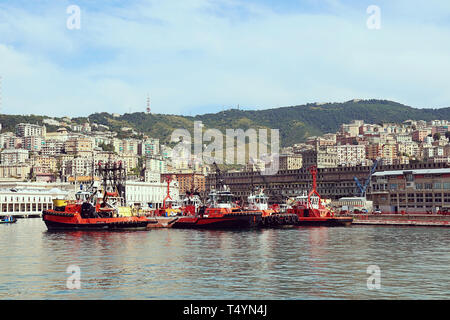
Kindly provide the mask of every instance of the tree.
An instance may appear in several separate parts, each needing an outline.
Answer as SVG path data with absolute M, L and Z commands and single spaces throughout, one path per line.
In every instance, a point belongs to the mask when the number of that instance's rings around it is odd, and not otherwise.
M 436 141 L 440 140 L 441 136 L 442 135 L 438 132 L 436 132 L 433 136 L 434 141 Z
M 445 137 L 448 139 L 450 139 L 450 131 L 446 131 L 448 132 L 445 132 Z
M 114 145 L 112 144 L 106 144 L 102 142 L 102 143 L 99 144 L 99 147 L 104 151 L 114 152 Z
M 132 168 L 130 171 L 131 174 L 134 175 L 138 176 L 138 177 L 140 176 L 140 172 L 139 168 Z

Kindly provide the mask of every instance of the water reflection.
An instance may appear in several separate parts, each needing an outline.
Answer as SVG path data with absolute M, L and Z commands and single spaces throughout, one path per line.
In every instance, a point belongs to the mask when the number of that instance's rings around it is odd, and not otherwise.
M 447 229 L 431 228 L 409 228 L 369 227 L 329 228 L 321 227 L 235 231 L 172 230 L 166 229 L 146 231 L 92 231 L 48 232 L 40 219 L 27 219 L 1 229 L 0 235 L 0 298 L 25 299 L 312 299 L 344 298 L 358 299 L 377 298 L 449 298 L 449 271 L 450 259 L 448 248 L 450 242 Z M 372 264 L 379 265 L 382 271 L 382 291 L 369 291 L 366 286 L 366 267 Z M 81 269 L 81 290 L 68 290 L 66 286 L 68 265 L 78 265 Z

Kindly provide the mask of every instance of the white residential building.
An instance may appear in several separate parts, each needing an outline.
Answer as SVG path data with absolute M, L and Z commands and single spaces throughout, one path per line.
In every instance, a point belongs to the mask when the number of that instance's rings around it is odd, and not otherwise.
M 46 134 L 46 130 L 45 126 L 41 126 L 33 124 L 25 123 L 21 123 L 17 125 L 16 126 L 16 134 L 18 137 L 37 136 L 45 136 Z
M 8 165 L 20 163 L 24 163 L 29 157 L 29 151 L 24 149 L 4 149 L 0 154 L 0 161 L 2 165 Z
M 165 160 L 164 160 L 160 157 L 150 157 L 145 159 L 145 166 L 146 170 L 153 172 L 166 173 L 167 171 L 167 165 Z
M 363 145 L 339 145 L 334 148 L 337 153 L 337 165 L 354 166 L 362 164 L 366 162 L 366 147 Z

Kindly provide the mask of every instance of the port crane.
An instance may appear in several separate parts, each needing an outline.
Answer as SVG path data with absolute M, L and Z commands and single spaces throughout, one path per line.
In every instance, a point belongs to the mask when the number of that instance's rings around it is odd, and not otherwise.
M 223 186 L 224 182 L 224 181 L 222 177 L 222 172 L 218 166 L 216 162 L 213 162 L 213 164 L 215 168 L 216 173 L 215 186 L 216 190 L 218 190 Z
M 359 191 L 358 196 L 362 197 L 366 197 L 366 192 L 370 182 L 371 178 L 373 174 L 376 170 L 378 162 L 378 160 L 374 160 L 373 166 L 372 166 L 368 176 L 363 185 L 355 175 L 354 180 L 355 181 L 357 186 L 358 186 Z
M 275 200 L 277 202 L 282 202 L 284 201 L 283 196 L 278 193 L 275 193 L 271 185 L 267 180 L 265 176 L 259 171 L 259 176 L 262 178 L 265 188 L 268 189 L 270 198 Z M 252 192 L 253 190 L 253 174 L 252 176 Z
M 190 188 L 186 190 L 186 196 L 189 197 L 195 195 L 200 196 L 199 189 L 198 185 L 196 188 L 195 183 L 195 175 L 196 173 L 194 169 L 193 172 L 191 175 L 190 184 Z

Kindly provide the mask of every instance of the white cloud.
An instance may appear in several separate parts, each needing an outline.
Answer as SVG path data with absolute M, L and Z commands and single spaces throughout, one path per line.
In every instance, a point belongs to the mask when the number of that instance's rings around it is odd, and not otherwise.
M 255 2 L 188 0 L 184 1 L 137 1 L 124 7 L 105 7 L 103 11 L 82 6 L 82 30 L 70 31 L 65 28 L 66 10 L 60 5 L 51 7 L 41 18 L 23 9 L 12 9 L 13 15 L 0 14 L 5 22 L 0 25 L 0 72 L 3 76 L 3 112 L 57 115 L 84 115 L 101 111 L 117 112 L 144 111 L 147 92 L 151 95 L 153 111 L 163 113 L 187 113 L 202 106 L 209 106 L 208 112 L 219 110 L 222 106 L 267 107 L 299 104 L 318 101 L 343 101 L 355 98 L 388 98 L 417 107 L 447 106 L 450 98 L 447 77 L 450 71 L 449 44 L 446 40 L 450 35 L 448 26 L 435 25 L 424 19 L 393 19 L 394 13 L 402 14 L 404 8 L 381 2 L 382 16 L 382 30 L 366 29 L 367 15 L 364 8 L 345 6 L 339 1 L 331 1 L 332 5 L 322 13 L 301 11 L 279 12 Z M 428 15 L 443 17 L 428 7 Z M 404 2 L 407 12 L 411 12 L 410 2 Z

